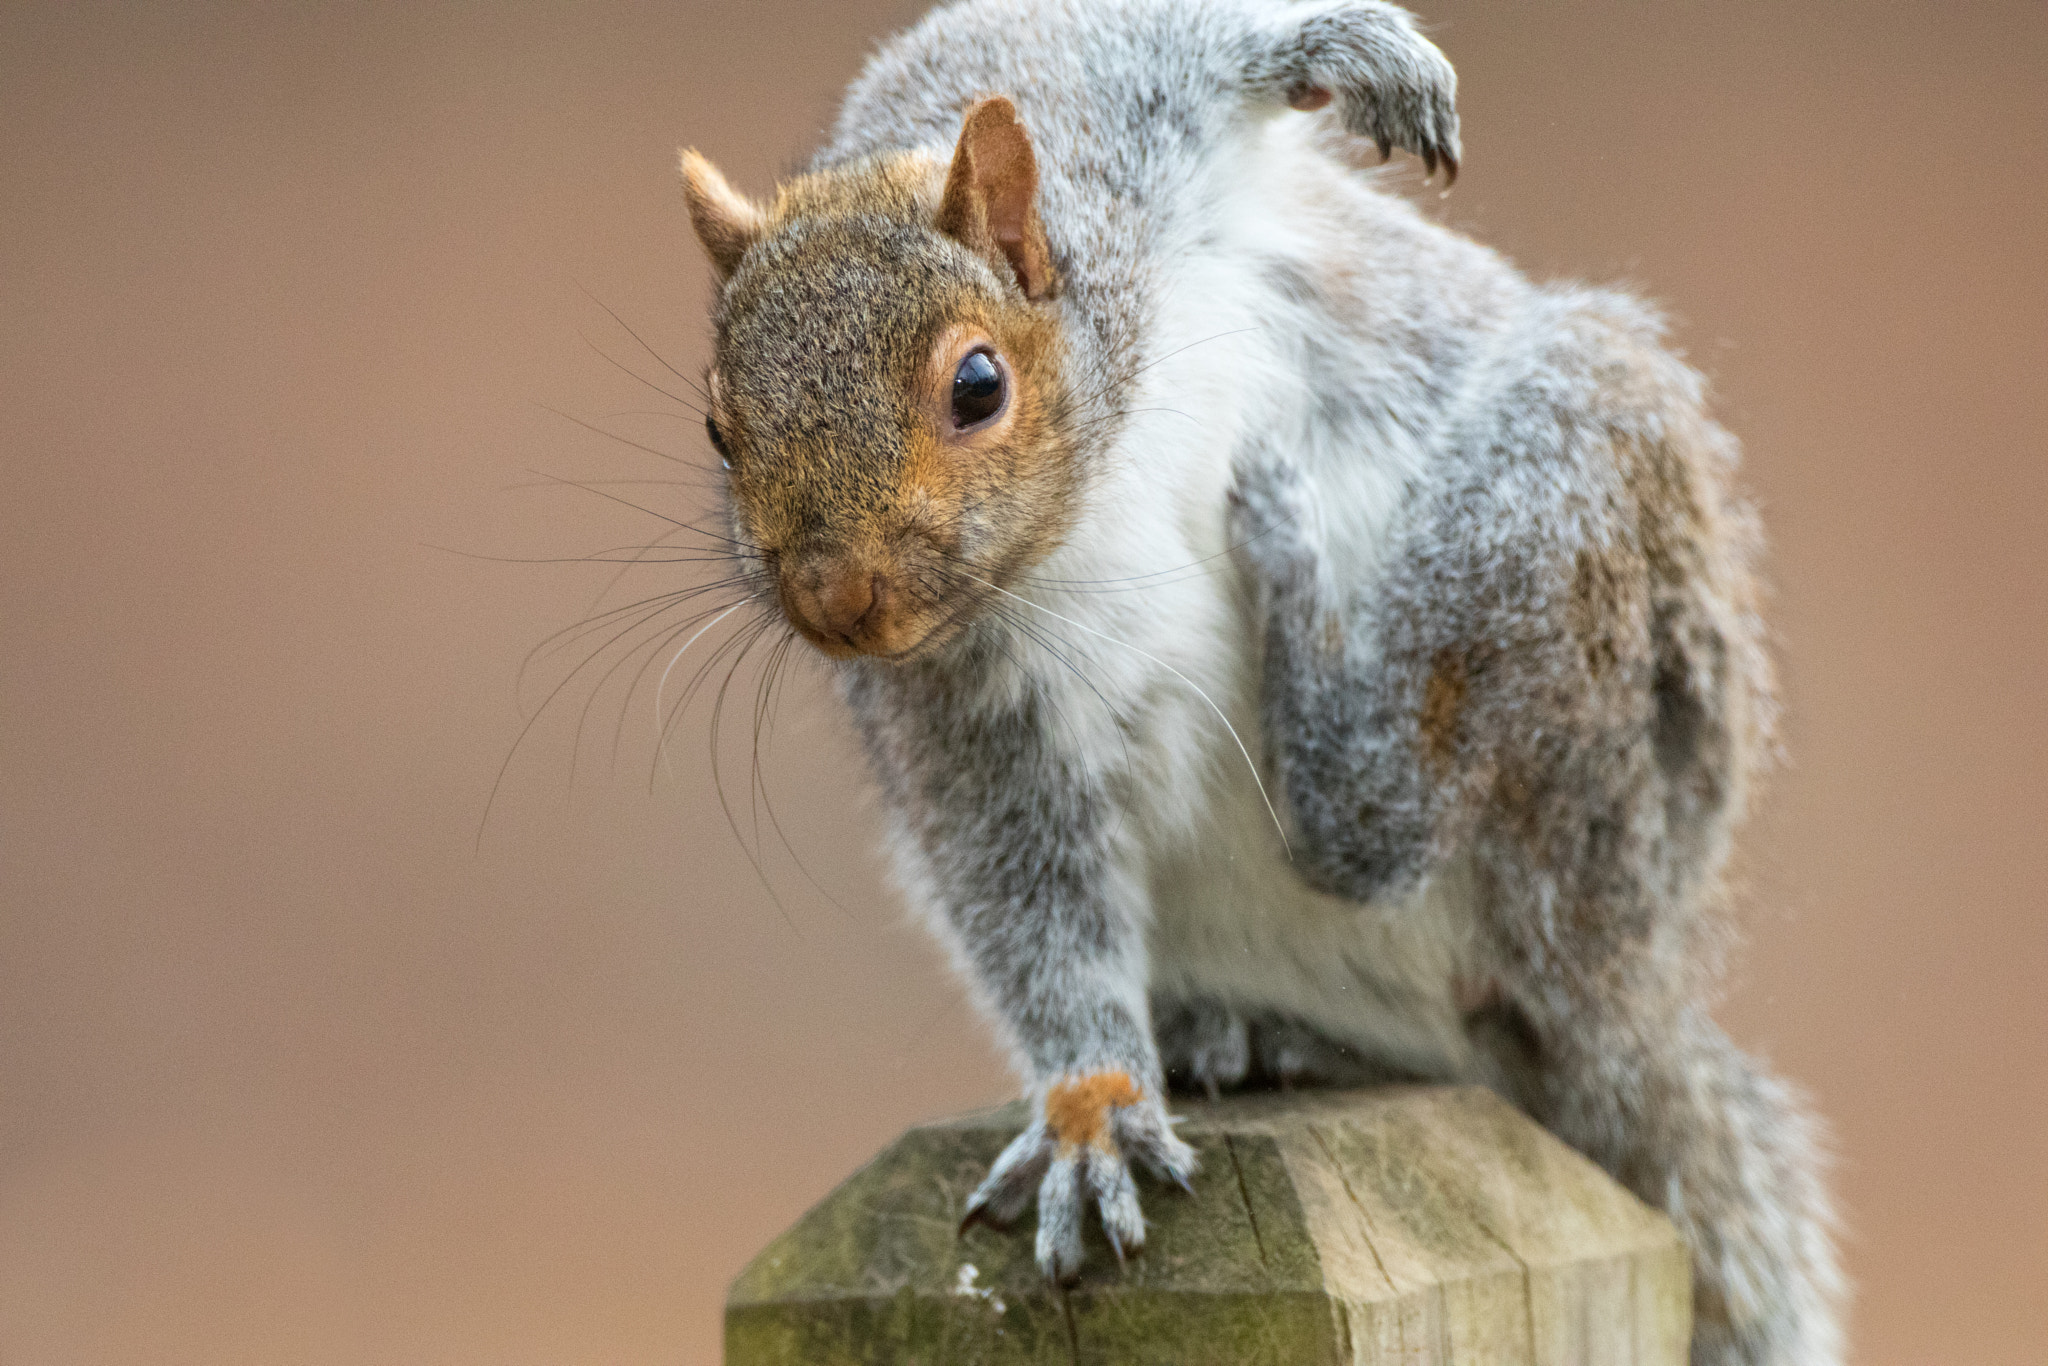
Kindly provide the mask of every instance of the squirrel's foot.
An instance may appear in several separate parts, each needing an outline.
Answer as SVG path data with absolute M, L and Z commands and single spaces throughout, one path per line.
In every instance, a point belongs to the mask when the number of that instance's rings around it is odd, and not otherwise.
M 1153 1015 L 1155 1034 L 1170 1087 L 1181 1090 L 1198 1090 L 1214 1100 L 1224 1091 L 1240 1087 L 1251 1069 L 1250 1028 L 1242 1015 L 1217 1001 L 1206 999 L 1154 1003 Z
M 1295 109 L 1316 110 L 1334 101 L 1346 131 L 1375 143 L 1383 160 L 1397 147 L 1414 152 L 1432 175 L 1442 167 L 1448 181 L 1456 180 L 1460 153 L 1455 71 L 1441 52 L 1417 31 L 1411 15 L 1379 0 L 1339 0 L 1280 11 L 1270 45 L 1253 63 L 1252 75 Z
M 1094 1203 L 1109 1241 L 1120 1260 L 1143 1249 L 1144 1221 L 1129 1163 L 1134 1159 L 1155 1174 L 1185 1187 L 1198 1162 L 1193 1149 L 1175 1136 L 1160 1098 L 1143 1092 L 1125 1071 L 1103 1071 L 1060 1079 L 1047 1088 L 1039 1103 L 1039 1118 L 1005 1149 L 967 1203 L 962 1230 L 979 1221 L 1005 1225 L 1021 1213 L 1035 1187 L 1038 1203 L 1037 1262 L 1047 1277 L 1065 1285 L 1077 1278 L 1084 1259 L 1083 1240 L 1088 1204 Z
M 1353 1087 L 1395 1084 L 1421 1079 L 1294 1019 L 1276 1016 L 1257 1019 L 1251 1028 L 1251 1050 L 1259 1077 L 1286 1090 L 1295 1087 Z

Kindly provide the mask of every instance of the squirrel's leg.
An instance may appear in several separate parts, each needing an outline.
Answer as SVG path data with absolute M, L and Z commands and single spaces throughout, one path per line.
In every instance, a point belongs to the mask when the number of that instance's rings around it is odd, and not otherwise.
M 1185 1187 L 1197 1164 L 1193 1150 L 1174 1135 L 1165 1106 L 1165 1075 L 1149 1031 L 1135 927 L 1100 904 L 1065 904 L 1048 897 L 967 927 L 960 936 L 984 997 L 992 1003 L 1029 1072 L 1033 1120 L 1003 1152 L 967 1202 L 961 1227 L 980 1222 L 1007 1225 L 1036 1197 L 1038 1220 L 1036 1255 L 1042 1270 L 1057 1281 L 1072 1280 L 1083 1263 L 1083 1235 L 1090 1205 L 1097 1209 L 1105 1233 L 1119 1258 L 1143 1247 L 1144 1224 L 1130 1163 Z
M 1330 576 L 1319 510 L 1297 467 L 1284 455 L 1262 449 L 1240 459 L 1230 496 L 1230 540 L 1252 583 L 1255 620 L 1262 631 L 1262 728 L 1291 828 L 1295 872 L 1320 890 L 1366 902 L 1382 901 L 1411 887 L 1427 869 L 1445 816 L 1456 807 L 1456 787 L 1417 759 L 1427 740 L 1406 673 L 1383 668 L 1375 623 Z
M 1707 1017 L 1700 916 L 1717 898 L 1714 878 L 1739 784 L 1743 679 L 1729 660 L 1740 656 L 1707 600 L 1722 588 L 1701 578 L 1657 579 L 1626 526 L 1606 526 L 1602 543 L 1581 542 L 1568 509 L 1533 504 L 1539 482 L 1474 477 L 1434 503 L 1441 519 L 1394 548 L 1369 597 L 1331 583 L 1313 497 L 1287 459 L 1261 450 L 1240 463 L 1231 535 L 1251 573 L 1263 630 L 1265 735 L 1293 825 L 1295 869 L 1322 889 L 1365 900 L 1412 889 L 1452 849 L 1468 850 L 1481 867 L 1483 990 L 1474 993 L 1471 1036 L 1493 1064 L 1491 1080 L 1675 1222 L 1694 1256 L 1696 1298 L 1695 1366 L 1834 1366 L 1840 1350 L 1828 1208 L 1812 1126 L 1786 1088 L 1737 1051 Z M 1549 441 L 1598 470 L 1600 426 L 1563 415 Z M 1693 478 L 1680 454 L 1646 446 L 1672 481 Z M 1497 449 L 1526 464 L 1540 458 L 1502 434 Z M 1709 504 L 1713 489 L 1694 481 L 1691 501 Z
M 983 997 L 993 1005 L 1029 1072 L 1033 1121 L 1003 1152 L 967 1202 L 962 1228 L 980 1221 L 1006 1225 L 1036 1197 L 1038 1221 L 1036 1257 L 1043 1272 L 1064 1283 L 1078 1274 L 1084 1258 L 1083 1236 L 1091 1205 L 1119 1259 L 1144 1245 L 1144 1223 L 1130 1164 L 1185 1187 L 1197 1164 L 1193 1150 L 1174 1135 L 1165 1105 L 1165 1076 L 1147 1021 L 1142 945 L 1135 918 L 1096 890 L 1119 879 L 1100 867 L 1087 878 L 1051 879 L 1002 901 L 971 901 L 952 917 Z M 1037 879 L 1045 868 L 1019 865 L 1019 875 Z
M 1245 43 L 1245 76 L 1248 89 L 1257 100 L 1313 111 L 1332 104 L 1346 131 L 1375 143 L 1383 160 L 1397 146 L 1414 152 L 1432 174 L 1440 167 L 1455 181 L 1460 156 L 1455 73 L 1445 56 L 1417 30 L 1413 16 L 1380 0 L 1313 0 L 1270 10 Z
M 1143 1245 L 1144 1225 L 1129 1163 L 1184 1185 L 1196 1166 L 1194 1150 L 1174 1136 L 1165 1106 L 1164 1077 L 1149 1021 L 1144 930 L 1148 890 L 1116 845 L 1121 828 L 1102 773 L 1060 747 L 1051 703 L 1028 681 L 1011 701 L 995 705 L 941 675 L 895 674 L 857 679 L 850 695 L 866 722 L 885 789 L 893 791 L 901 872 L 937 931 L 972 978 L 976 996 L 1004 1033 L 1026 1081 L 1034 1118 L 969 1198 L 962 1223 L 1007 1223 L 1037 1198 L 1037 1257 L 1046 1274 L 1065 1281 L 1079 1272 L 1090 1205 L 1119 1254 Z

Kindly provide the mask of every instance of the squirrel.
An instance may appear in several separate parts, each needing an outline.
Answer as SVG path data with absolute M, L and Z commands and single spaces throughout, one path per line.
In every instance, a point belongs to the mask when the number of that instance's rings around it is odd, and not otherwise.
M 717 279 L 706 432 L 725 465 L 722 544 L 750 600 L 828 657 L 884 799 L 894 873 L 1013 1052 L 1034 1116 L 970 1197 L 964 1222 L 1010 1223 L 1036 1201 L 1036 1260 L 1057 1281 L 1077 1275 L 1091 1217 L 1121 1257 L 1145 1238 L 1134 1168 L 1185 1185 L 1196 1160 L 1168 1117 L 1167 1090 L 1410 1077 L 1491 1085 L 1673 1219 L 1693 1258 L 1696 1366 L 1837 1363 L 1840 1289 L 1817 1125 L 1791 1089 L 1737 1049 L 1709 1017 L 1726 921 L 1723 869 L 1756 772 L 1773 752 L 1774 685 L 1759 618 L 1758 521 L 1732 483 L 1738 453 L 1649 306 L 1615 291 L 1537 283 L 1376 185 L 1360 152 L 1403 149 L 1452 179 L 1461 155 L 1453 68 L 1406 12 L 1376 0 L 974 0 L 942 6 L 871 56 L 815 160 L 758 203 L 692 149 L 681 156 L 687 210 Z

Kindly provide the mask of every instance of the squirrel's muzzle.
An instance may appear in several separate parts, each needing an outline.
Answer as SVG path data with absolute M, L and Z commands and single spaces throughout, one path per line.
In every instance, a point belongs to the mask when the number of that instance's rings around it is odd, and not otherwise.
M 892 656 L 915 646 L 924 633 L 905 619 L 898 593 L 886 568 L 864 557 L 840 554 L 807 558 L 785 565 L 779 581 L 779 598 L 788 621 L 810 642 L 832 658 L 847 658 L 857 654 Z

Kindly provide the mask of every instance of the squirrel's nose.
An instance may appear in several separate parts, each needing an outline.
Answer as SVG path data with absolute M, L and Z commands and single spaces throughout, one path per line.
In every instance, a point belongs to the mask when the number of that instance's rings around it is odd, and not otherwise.
M 797 624 L 833 645 L 857 649 L 856 636 L 875 614 L 886 590 L 882 576 L 865 565 L 840 562 L 807 566 L 783 580 L 784 607 Z

